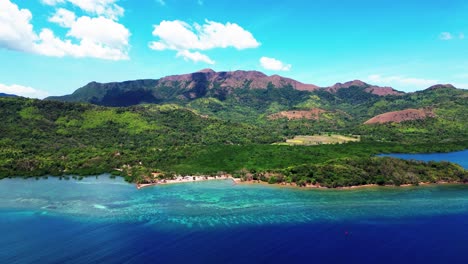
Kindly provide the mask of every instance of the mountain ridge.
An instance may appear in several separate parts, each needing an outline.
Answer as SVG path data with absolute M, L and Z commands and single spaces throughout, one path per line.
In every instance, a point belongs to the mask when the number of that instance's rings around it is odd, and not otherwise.
M 74 102 L 87 102 L 100 105 L 109 106 L 128 106 L 143 103 L 158 103 L 170 101 L 185 100 L 192 100 L 203 97 L 213 97 L 223 100 L 234 91 L 238 89 L 245 89 L 249 90 L 256 89 L 289 88 L 299 91 L 311 92 L 318 91 L 325 91 L 331 93 L 336 93 L 340 90 L 355 87 L 362 89 L 366 93 L 373 94 L 378 96 L 397 95 L 405 94 L 390 87 L 382 87 L 368 84 L 358 80 L 343 83 L 338 83 L 329 87 L 320 87 L 316 85 L 303 83 L 296 80 L 275 74 L 269 76 L 259 71 L 246 71 L 242 70 L 217 72 L 211 69 L 203 69 L 196 72 L 184 74 L 166 76 L 159 79 L 145 79 L 105 83 L 91 82 L 68 95 L 47 97 L 46 100 L 52 100 Z
M 19 96 L 14 94 L 0 93 L 0 97 L 19 97 Z

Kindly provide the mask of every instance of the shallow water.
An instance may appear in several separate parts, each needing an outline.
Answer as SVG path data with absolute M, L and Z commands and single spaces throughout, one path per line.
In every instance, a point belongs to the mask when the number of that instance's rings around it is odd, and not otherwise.
M 235 185 L 231 180 L 226 180 L 158 186 L 139 190 L 120 179 L 110 179 L 104 176 L 87 178 L 82 181 L 52 179 L 44 180 L 11 179 L 0 181 L 0 263 L 85 263 L 94 262 L 131 263 L 154 262 L 277 262 L 309 262 L 317 257 L 320 262 L 353 261 L 376 263 L 412 260 L 436 263 L 442 261 L 463 262 L 468 243 L 468 185 L 447 185 L 399 188 L 371 188 L 352 190 L 307 190 L 259 185 Z

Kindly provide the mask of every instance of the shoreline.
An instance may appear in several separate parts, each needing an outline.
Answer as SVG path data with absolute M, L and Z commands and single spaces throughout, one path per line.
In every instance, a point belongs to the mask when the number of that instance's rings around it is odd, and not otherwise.
M 403 184 L 398 186 L 396 185 L 386 185 L 370 184 L 349 186 L 335 187 L 335 188 L 309 184 L 305 186 L 298 186 L 294 183 L 281 183 L 269 184 L 268 182 L 256 181 L 238 181 L 237 184 L 244 185 L 261 185 L 277 187 L 282 188 L 292 188 L 302 190 L 310 190 L 314 189 L 319 190 L 350 190 L 372 188 L 380 187 L 387 188 L 398 188 L 417 187 L 421 186 L 442 185 L 446 185 L 450 184 L 457 185 L 467 185 L 468 183 L 458 182 L 438 182 L 434 183 L 426 182 L 420 182 L 419 185 L 409 184 Z
M 280 183 L 270 184 L 270 183 L 257 180 L 243 181 L 239 178 L 235 178 L 230 175 L 223 175 L 221 176 L 180 176 L 175 179 L 171 180 L 159 180 L 153 183 L 140 184 L 136 184 L 136 188 L 139 190 L 145 188 L 161 185 L 167 185 L 185 183 L 189 183 L 209 181 L 218 180 L 232 180 L 235 185 L 262 185 L 283 188 L 291 188 L 303 190 L 310 190 L 314 189 L 325 190 L 350 190 L 370 188 L 381 187 L 385 187 L 400 188 L 436 185 L 456 184 L 457 185 L 465 185 L 468 183 L 460 182 L 447 182 L 443 181 L 434 183 L 428 182 L 421 182 L 417 185 L 413 184 L 391 185 L 366 184 L 364 185 L 346 186 L 338 187 L 334 188 L 322 186 L 318 184 L 316 185 L 309 184 L 305 186 L 299 186 L 295 183 Z
M 136 188 L 139 190 L 143 188 L 151 187 L 161 185 L 167 185 L 174 184 L 187 183 L 200 182 L 218 180 L 232 180 L 236 185 L 241 180 L 233 177 L 229 175 L 222 175 L 220 176 L 180 176 L 175 179 L 167 180 L 166 179 L 162 180 L 158 180 L 157 182 L 151 183 L 140 184 L 136 184 Z

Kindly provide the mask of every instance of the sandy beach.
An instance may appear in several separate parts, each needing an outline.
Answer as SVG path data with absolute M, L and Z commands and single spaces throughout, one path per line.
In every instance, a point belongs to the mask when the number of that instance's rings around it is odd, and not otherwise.
M 157 180 L 156 182 L 143 184 L 136 184 L 137 189 L 154 186 L 172 184 L 187 183 L 204 181 L 221 180 L 227 180 L 229 179 L 236 183 L 237 183 L 241 181 L 241 179 L 235 178 L 234 178 L 230 175 L 222 175 L 218 176 L 178 176 L 174 179 L 167 179 Z
M 152 183 L 140 184 L 136 184 L 137 189 L 140 189 L 153 186 L 173 184 L 188 183 L 205 181 L 220 180 L 232 180 L 235 184 L 256 185 L 263 185 L 279 187 L 286 188 L 294 188 L 306 190 L 309 189 L 339 190 L 348 190 L 365 188 L 386 187 L 411 187 L 417 185 L 411 184 L 403 184 L 399 186 L 393 185 L 388 185 L 368 184 L 362 185 L 350 186 L 331 188 L 319 185 L 320 184 L 308 184 L 305 186 L 299 186 L 295 183 L 286 183 L 286 182 L 271 184 L 270 183 L 257 180 L 245 181 L 239 178 L 235 178 L 229 174 L 224 175 L 216 176 L 178 176 L 174 179 L 168 179 L 158 180 Z M 427 185 L 452 184 L 462 184 L 464 183 L 450 182 L 440 182 L 434 183 L 424 182 L 420 182 L 419 186 Z

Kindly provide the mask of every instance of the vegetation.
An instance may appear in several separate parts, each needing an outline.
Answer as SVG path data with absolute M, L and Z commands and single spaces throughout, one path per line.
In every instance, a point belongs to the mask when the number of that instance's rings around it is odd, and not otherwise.
M 328 133 L 323 135 L 303 136 L 296 136 L 291 139 L 287 139 L 286 142 L 276 143 L 282 145 L 302 145 L 309 146 L 313 145 L 332 144 L 341 144 L 351 142 L 360 142 L 360 136 L 355 136 L 351 135 L 347 136 Z
M 422 182 L 426 183 L 449 182 L 461 182 L 468 183 L 468 172 L 459 166 L 445 162 L 431 162 L 427 163 L 415 161 L 409 161 L 386 157 L 367 157 L 365 158 L 348 158 L 335 160 L 320 164 L 312 164 L 297 166 L 285 170 L 282 174 L 284 177 L 280 180 L 288 182 L 295 182 L 300 186 L 304 186 L 308 184 L 318 184 L 322 186 L 334 188 L 372 184 L 385 185 L 394 185 L 399 186 L 405 184 L 419 185 Z M 274 181 L 279 181 L 278 178 Z
M 436 89 L 398 96 L 381 97 L 364 92 L 362 88 L 353 87 L 334 94 L 321 90 L 312 92 L 298 91 L 288 86 L 280 88 L 254 89 L 240 88 L 228 93 L 219 88 L 203 92 L 204 96 L 191 100 L 177 100 L 177 91 L 160 88 L 162 96 L 147 102 L 164 104 L 132 105 L 141 101 L 144 95 L 139 95 L 136 101 L 131 98 L 121 104 L 129 107 L 107 107 L 88 104 L 1 97 L 0 103 L 0 178 L 19 176 L 34 177 L 45 175 L 94 175 L 109 172 L 126 177 L 127 181 L 140 182 L 153 172 L 160 172 L 161 177 L 170 177 L 175 174 L 214 174 L 225 172 L 241 177 L 249 177 L 270 182 L 295 182 L 301 185 L 314 183 L 329 187 L 369 184 L 416 184 L 420 182 L 449 181 L 466 181 L 466 170 L 448 163 L 423 163 L 373 157 L 380 153 L 405 152 L 439 152 L 466 149 L 468 145 L 467 91 L 455 89 Z M 436 118 L 398 123 L 363 125 L 364 121 L 375 115 L 390 111 L 430 106 L 436 114 Z M 272 144 L 286 141 L 298 135 L 320 135 L 324 139 L 330 135 L 360 135 L 360 142 L 311 146 L 293 146 Z M 280 111 L 311 108 L 316 107 L 330 111 L 318 120 L 269 120 L 267 116 Z M 106 98 L 93 95 L 96 101 L 103 99 L 114 103 L 124 97 Z M 151 87 L 153 81 L 141 81 L 140 88 Z M 77 95 L 88 96 L 92 89 L 79 91 Z M 134 94 L 130 86 L 122 90 Z

